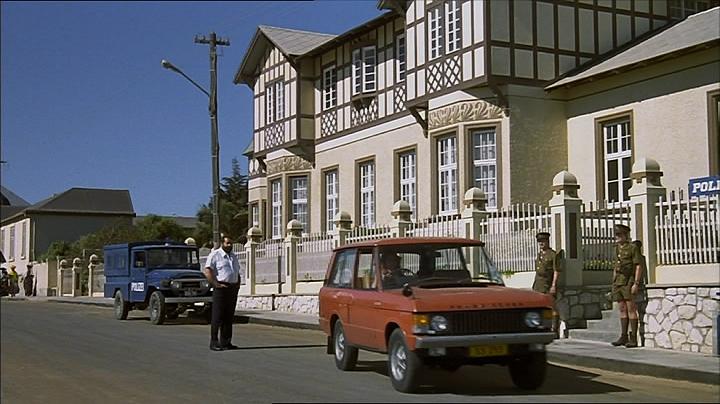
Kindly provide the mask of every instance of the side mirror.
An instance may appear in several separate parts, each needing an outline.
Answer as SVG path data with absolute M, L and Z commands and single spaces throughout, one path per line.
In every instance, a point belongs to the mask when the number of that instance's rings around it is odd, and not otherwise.
M 412 296 L 413 292 L 412 289 L 408 283 L 405 283 L 402 288 L 402 292 L 403 296 L 408 297 Z

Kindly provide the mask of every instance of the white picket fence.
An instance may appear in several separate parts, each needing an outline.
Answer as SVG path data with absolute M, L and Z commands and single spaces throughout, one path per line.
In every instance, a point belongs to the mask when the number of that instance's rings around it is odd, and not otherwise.
M 406 232 L 406 237 L 465 237 L 465 232 L 462 220 L 459 213 L 454 215 L 436 215 L 423 219 L 411 224 Z
M 631 213 L 631 208 L 629 204 L 613 203 L 606 201 L 594 202 L 581 206 L 580 223 L 581 242 L 584 270 L 612 270 L 615 259 L 615 245 L 614 228 L 616 224 L 623 224 L 630 227 Z
M 362 241 L 374 240 L 379 239 L 391 238 L 392 236 L 391 228 L 388 226 L 381 226 L 373 228 L 360 227 L 356 227 L 351 231 L 346 239 L 346 243 L 352 243 Z
M 331 251 L 334 247 L 334 239 L 332 235 L 324 232 L 320 233 L 306 234 L 302 236 L 298 244 L 298 254 L 303 254 L 323 252 Z
M 538 252 L 538 247 L 536 236 L 538 232 L 551 232 L 551 217 L 549 207 L 533 204 L 517 204 L 490 213 L 486 221 L 481 224 L 481 238 L 485 241 L 488 254 L 495 263 L 500 271 L 507 272 L 526 272 L 535 270 L 535 262 Z
M 683 189 L 676 192 L 671 192 L 668 199 L 661 199 L 656 205 L 659 213 L 656 217 L 655 223 L 658 265 L 708 264 L 707 263 L 720 263 L 720 195 L 688 198 L 683 196 Z

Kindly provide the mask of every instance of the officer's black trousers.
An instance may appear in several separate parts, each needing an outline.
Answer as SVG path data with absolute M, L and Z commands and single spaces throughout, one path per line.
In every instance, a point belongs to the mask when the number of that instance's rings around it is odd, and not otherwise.
M 213 292 L 212 307 L 211 336 L 211 344 L 218 344 L 221 346 L 226 346 L 230 344 L 232 339 L 232 328 L 235 309 L 237 302 L 237 298 L 239 287 L 239 283 L 231 284 L 232 283 L 219 282 L 227 287 L 221 288 L 214 288 Z M 221 335 L 218 342 L 218 330 Z

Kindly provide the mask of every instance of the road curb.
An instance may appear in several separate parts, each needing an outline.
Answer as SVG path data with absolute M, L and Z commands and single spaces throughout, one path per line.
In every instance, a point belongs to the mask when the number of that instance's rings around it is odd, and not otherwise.
M 48 300 L 49 302 L 65 304 L 74 304 L 87 305 L 103 307 L 113 307 L 113 303 L 101 302 L 95 302 L 75 301 L 53 300 Z
M 273 319 L 250 314 L 243 312 L 236 312 L 235 317 L 240 318 L 242 322 L 264 325 L 292 328 L 314 330 L 321 330 L 319 324 L 312 324 L 301 322 L 297 322 L 286 320 Z
M 562 352 L 552 351 L 552 349 L 548 349 L 547 354 L 548 361 L 568 365 L 574 365 L 622 373 L 637 375 L 642 375 L 667 379 L 717 385 L 718 381 L 718 373 L 701 371 L 692 369 L 679 369 L 675 367 L 646 363 L 623 361 L 608 358 L 585 356 Z

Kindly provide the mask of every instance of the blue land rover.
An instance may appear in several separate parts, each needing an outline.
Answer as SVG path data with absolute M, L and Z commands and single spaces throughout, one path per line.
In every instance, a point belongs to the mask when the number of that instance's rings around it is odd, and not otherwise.
M 104 297 L 114 297 L 115 318 L 122 320 L 126 319 L 130 310 L 149 310 L 150 319 L 153 324 L 160 325 L 167 319 L 174 319 L 190 308 L 195 314 L 203 314 L 207 321 L 211 315 L 212 292 L 210 286 L 201 270 L 197 247 L 175 242 L 159 242 L 151 241 L 109 245 L 104 247 L 104 258 L 106 283 L 104 289 Z

